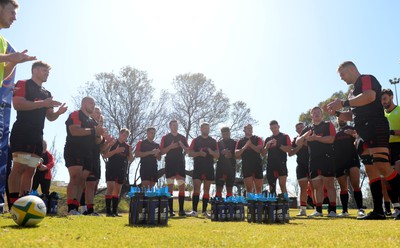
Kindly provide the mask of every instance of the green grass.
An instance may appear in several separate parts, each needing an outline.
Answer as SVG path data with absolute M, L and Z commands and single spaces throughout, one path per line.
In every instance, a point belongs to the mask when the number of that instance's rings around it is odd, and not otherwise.
M 256 246 L 263 247 L 315 247 L 319 246 L 330 247 L 398 247 L 400 243 L 400 222 L 390 219 L 383 221 L 358 221 L 354 218 L 330 219 L 325 217 L 313 219 L 305 218 L 293 218 L 289 224 L 280 225 L 252 224 L 245 222 L 213 222 L 208 219 L 191 217 L 185 218 L 171 218 L 167 227 L 132 227 L 128 225 L 128 215 L 126 214 L 121 218 L 77 216 L 57 217 L 46 217 L 37 227 L 29 228 L 23 228 L 15 225 L 9 214 L 5 214 L 0 220 L 0 247 L 37 247 L 41 246 L 50 247 L 250 247 Z M 291 210 L 292 217 L 296 214 L 298 210 Z M 351 211 L 351 216 L 355 216 L 357 212 Z M 189 201 L 186 206 L 191 206 Z M 307 210 L 309 214 L 313 210 Z

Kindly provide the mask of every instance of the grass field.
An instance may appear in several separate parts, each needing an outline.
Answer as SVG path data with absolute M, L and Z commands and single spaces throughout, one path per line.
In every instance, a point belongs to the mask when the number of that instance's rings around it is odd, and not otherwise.
M 325 217 L 313 219 L 306 218 L 293 218 L 289 224 L 280 225 L 252 224 L 245 222 L 213 222 L 209 219 L 189 217 L 185 218 L 171 218 L 167 227 L 132 227 L 128 225 L 128 215 L 126 214 L 121 218 L 77 216 L 47 217 L 36 227 L 28 228 L 17 227 L 8 213 L 0 218 L 0 247 L 140 247 L 252 247 L 256 246 L 267 247 L 398 247 L 400 243 L 400 222 L 390 219 L 383 221 L 358 221 L 354 218 L 338 218 L 330 219 Z M 298 210 L 291 210 L 292 217 L 296 214 Z M 355 216 L 357 212 L 351 211 L 351 216 Z

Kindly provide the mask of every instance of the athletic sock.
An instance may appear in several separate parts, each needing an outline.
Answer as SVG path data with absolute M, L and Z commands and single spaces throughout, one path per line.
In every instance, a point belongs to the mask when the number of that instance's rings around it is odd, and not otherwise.
M 19 193 L 17 192 L 12 192 L 14 193 L 9 193 L 10 204 L 9 209 L 11 209 L 11 208 L 14 203 L 19 197 Z
M 316 211 L 320 213 L 322 213 L 322 203 L 316 203 Z
M 94 212 L 94 204 L 87 204 L 87 213 L 90 214 Z
M 391 203 L 389 202 L 384 202 L 385 211 L 388 212 L 392 211 L 391 210 Z
M 183 191 L 181 194 L 180 192 L 178 197 L 179 205 L 179 211 L 182 212 L 184 211 L 184 200 L 185 196 Z
M 334 212 L 336 213 L 336 202 L 329 202 L 329 206 L 330 208 L 329 212 L 333 211 Z
M 400 192 L 400 175 L 396 172 L 398 171 L 393 171 L 393 173 L 389 176 L 386 179 L 388 183 L 390 186 L 392 193 L 392 197 L 389 195 L 389 197 L 391 197 L 392 204 L 393 203 L 397 203 L 399 202 Z M 389 194 L 389 191 L 388 193 Z M 393 197 L 393 200 L 392 198 Z
M 354 189 L 354 198 L 358 209 L 362 209 L 363 207 L 363 202 L 362 193 L 360 188 L 356 189 Z
M 117 212 L 118 208 L 119 198 L 118 196 L 112 196 L 112 213 L 115 215 L 117 215 L 118 211 Z
M 231 193 L 227 193 L 226 197 L 230 197 L 234 195 Z
M 202 204 L 202 212 L 206 212 L 207 211 L 207 207 L 209 200 L 209 194 L 205 194 L 203 195 Z
M 384 214 L 384 212 L 382 206 L 382 197 L 383 199 L 382 188 L 381 180 L 380 178 L 370 179 L 370 188 L 373 199 L 373 211 L 380 214 Z
M 173 211 L 173 199 L 172 194 L 170 198 L 168 198 L 168 205 L 170 213 L 174 212 Z
M 85 200 L 85 191 L 83 192 L 82 193 L 80 200 L 80 205 L 82 206 L 86 205 Z
M 68 213 L 72 210 L 75 209 L 75 204 L 73 199 L 67 199 Z
M 193 211 L 197 212 L 197 208 L 199 200 L 199 196 L 198 192 L 196 195 L 194 192 L 192 202 L 192 207 Z
M 340 198 L 342 205 L 343 212 L 348 212 L 348 205 L 349 195 L 348 191 L 341 191 L 340 194 Z
M 106 211 L 107 214 L 112 214 L 111 210 L 111 206 L 112 196 L 110 195 L 105 195 Z
M 221 192 L 217 192 L 215 195 L 215 197 L 222 198 L 222 193 Z

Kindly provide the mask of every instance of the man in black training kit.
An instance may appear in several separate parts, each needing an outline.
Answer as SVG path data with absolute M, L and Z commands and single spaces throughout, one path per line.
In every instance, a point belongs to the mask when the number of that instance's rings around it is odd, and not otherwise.
M 50 92 L 43 87 L 43 83 L 47 81 L 51 67 L 50 65 L 42 61 L 38 61 L 32 64 L 32 78 L 28 80 L 19 80 L 15 86 L 13 98 L 13 104 L 14 108 L 17 112 L 17 116 L 11 132 L 10 141 L 11 151 L 12 149 L 13 165 L 9 177 L 8 182 L 10 201 L 10 206 L 21 196 L 30 192 L 32 185 L 32 179 L 36 169 L 43 159 L 41 159 L 43 148 L 43 134 L 45 119 L 52 121 L 56 120 L 60 115 L 66 112 L 67 107 L 59 102 L 54 100 Z M 58 111 L 54 111 L 55 107 L 59 107 Z
M 153 126 L 146 129 L 147 136 L 147 140 L 140 140 L 136 146 L 135 152 L 135 156 L 140 158 L 140 175 L 142 183 L 142 187 L 149 188 L 154 186 L 158 179 L 158 165 L 157 161 L 161 160 L 161 155 L 160 148 L 159 144 L 154 141 L 156 130 Z
M 377 79 L 371 75 L 361 75 L 353 62 L 347 61 L 339 66 L 338 71 L 342 80 L 349 84 L 354 85 L 354 90 L 349 96 L 347 100 L 336 99 L 327 105 L 327 110 L 330 114 L 334 114 L 344 121 L 354 120 L 356 130 L 361 142 L 359 143 L 358 148 L 360 152 L 360 157 L 364 164 L 369 178 L 371 191 L 374 203 L 374 210 L 367 215 L 357 219 L 364 220 L 381 220 L 386 218 L 382 206 L 382 197 L 381 175 L 383 175 L 396 195 L 399 196 L 400 182 L 400 177 L 396 171 L 391 167 L 389 161 L 390 157 L 388 148 L 390 132 L 388 122 L 385 116 L 381 101 L 381 86 Z M 339 112 L 339 110 L 348 106 L 350 110 Z M 400 219 L 398 215 L 395 219 Z
M 295 216 L 307 216 L 306 210 L 307 206 L 307 198 L 308 200 L 307 190 L 309 182 L 309 157 L 308 148 L 304 142 L 296 144 L 296 142 L 299 137 L 301 133 L 305 127 L 304 123 L 300 122 L 295 125 L 296 132 L 299 134 L 295 137 L 292 142 L 292 148 L 287 155 L 292 156 L 295 154 L 297 155 L 296 163 L 297 161 L 296 174 L 297 178 L 300 189 L 300 212 Z
M 222 139 L 218 142 L 218 146 L 220 154 L 217 164 L 216 171 L 216 195 L 214 196 L 221 198 L 222 196 L 222 192 L 224 184 L 226 184 L 226 197 L 229 197 L 233 195 L 232 191 L 234 183 L 235 178 L 236 164 L 236 160 L 234 155 L 235 153 L 236 141 L 231 139 L 231 135 L 229 127 L 222 127 L 221 132 Z
M 235 153 L 235 157 L 238 159 L 242 159 L 242 170 L 247 194 L 248 193 L 256 193 L 258 194 L 262 192 L 263 178 L 262 163 L 261 154 L 263 147 L 263 142 L 261 138 L 253 134 L 253 128 L 251 124 L 247 124 L 244 128 L 245 137 L 244 137 L 237 142 Z
M 348 179 L 349 177 L 354 193 L 354 197 L 358 210 L 358 217 L 363 217 L 365 214 L 362 208 L 363 200 L 360 185 L 360 163 L 356 148 L 354 144 L 356 135 L 354 128 L 348 125 L 346 121 L 338 119 L 339 129 L 335 137 L 334 147 L 335 155 L 335 176 L 340 186 L 340 198 L 342 205 L 342 213 L 337 216 L 341 217 L 345 217 L 349 216 L 348 211 L 348 202 L 349 198 L 348 185 Z
M 178 133 L 178 123 L 175 119 L 169 122 L 170 133 L 163 136 L 160 143 L 161 155 L 166 154 L 165 159 L 165 173 L 170 194 L 172 196 L 174 183 L 175 179 L 176 179 L 178 185 L 179 193 L 179 216 L 183 217 L 187 215 L 184 210 L 185 184 L 186 175 L 185 168 L 185 154 L 188 150 L 188 146 L 187 139 L 182 135 Z M 172 197 L 167 201 L 169 201 L 170 216 L 175 216 L 173 209 L 173 199 Z
M 280 126 L 276 120 L 273 120 L 269 123 L 272 134 L 273 135 L 265 139 L 262 155 L 265 156 L 268 154 L 267 161 L 267 178 L 271 194 L 272 193 L 276 193 L 276 182 L 279 178 L 279 183 L 282 193 L 287 200 L 288 198 L 286 184 L 288 172 L 287 167 L 287 154 L 291 149 L 291 143 L 290 139 L 288 135 L 280 132 Z
M 194 186 L 193 197 L 193 211 L 188 215 L 196 217 L 198 216 L 197 209 L 198 201 L 199 203 L 200 187 L 203 180 L 203 197 L 202 201 L 203 205 L 202 212 L 203 217 L 210 217 L 207 213 L 207 207 L 209 199 L 209 192 L 211 183 L 214 179 L 214 159 L 218 159 L 219 153 L 218 146 L 216 140 L 210 137 L 209 134 L 210 128 L 208 123 L 201 123 L 201 135 L 192 140 L 191 144 L 189 148 L 189 156 L 194 158 L 193 182 Z

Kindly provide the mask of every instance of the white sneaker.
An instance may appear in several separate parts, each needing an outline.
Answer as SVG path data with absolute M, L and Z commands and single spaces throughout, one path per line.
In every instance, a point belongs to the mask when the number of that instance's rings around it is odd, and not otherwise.
M 188 213 L 187 212 L 187 216 L 196 217 L 198 217 L 198 213 L 196 211 L 192 211 Z
M 212 216 L 205 211 L 202 213 L 202 216 L 206 218 L 210 218 Z
M 330 211 L 328 215 L 326 216 L 331 217 L 337 217 L 337 215 L 334 211 Z
M 348 212 L 343 212 L 338 215 L 336 216 L 339 217 L 348 217 L 349 216 Z M 328 214 L 328 216 L 329 216 L 329 215 Z
M 312 218 L 315 217 L 323 217 L 323 214 L 317 211 L 315 211 L 310 215 L 307 216 Z
M 301 209 L 300 212 L 295 216 L 307 216 L 306 210 L 305 209 Z
M 365 215 L 365 213 L 363 209 L 359 209 L 358 212 L 358 217 L 364 217 Z
M 395 218 L 400 215 L 400 210 L 396 208 L 395 207 L 393 214 L 391 215 L 394 219 Z
M 82 215 L 80 212 L 74 209 L 73 209 L 69 211 L 68 214 L 69 215 Z

